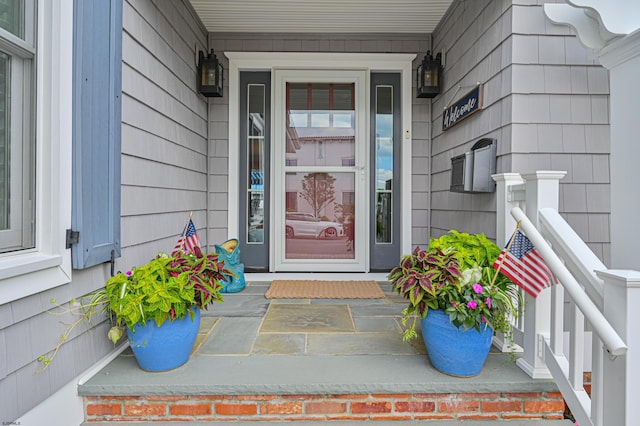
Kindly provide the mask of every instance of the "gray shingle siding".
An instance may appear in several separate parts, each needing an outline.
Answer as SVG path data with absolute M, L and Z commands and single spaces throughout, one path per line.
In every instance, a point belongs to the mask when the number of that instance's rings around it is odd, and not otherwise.
M 55 347 L 68 325 L 77 318 L 68 314 L 62 315 L 54 315 L 58 304 L 67 305 L 69 300 L 96 289 L 104 283 L 101 277 L 106 276 L 107 266 L 101 266 L 85 271 L 75 271 L 72 283 L 8 303 L 0 306 L 0 390 L 3 396 L 0 400 L 0 411 L 6 421 L 17 418 L 47 398 L 114 348 L 106 338 L 107 324 L 97 321 L 92 325 L 83 322 L 69 337 L 69 343 L 63 346 L 48 370 L 39 374 L 35 372 L 43 366 L 36 359 Z
M 470 149 L 473 143 L 484 136 L 498 139 L 497 173 L 514 172 L 525 173 L 543 169 L 566 170 L 568 175 L 560 182 L 560 209 L 569 222 L 606 264 L 609 259 L 608 247 L 609 243 L 608 215 L 609 211 L 609 135 L 608 72 L 591 59 L 590 51 L 583 47 L 568 27 L 555 26 L 545 18 L 539 1 L 486 1 L 455 2 L 433 35 L 435 51 L 446 49 L 445 92 L 434 103 L 433 129 L 432 230 L 435 236 L 452 228 L 471 232 L 483 232 L 495 239 L 495 196 L 491 194 L 455 194 L 448 192 L 451 157 Z M 441 132 L 442 110 L 445 102 L 458 97 L 476 82 L 484 83 L 484 110 L 447 132 Z M 454 96 L 458 86 L 464 87 Z

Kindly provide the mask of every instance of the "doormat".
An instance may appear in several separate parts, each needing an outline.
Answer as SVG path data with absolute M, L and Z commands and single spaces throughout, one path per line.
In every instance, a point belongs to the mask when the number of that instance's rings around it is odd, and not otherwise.
M 309 280 L 274 280 L 265 295 L 267 299 L 289 298 L 304 299 L 310 298 L 333 299 L 369 299 L 384 298 L 385 296 L 379 285 L 374 281 L 331 281 Z

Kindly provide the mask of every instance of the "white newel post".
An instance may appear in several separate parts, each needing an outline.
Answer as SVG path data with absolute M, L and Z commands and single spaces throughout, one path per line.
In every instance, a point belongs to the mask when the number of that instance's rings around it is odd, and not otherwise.
M 520 207 L 520 202 L 511 190 L 511 187 L 517 185 L 524 183 L 524 181 L 519 173 L 504 173 L 492 175 L 492 179 L 496 182 L 496 244 L 501 248 L 505 247 L 516 226 L 516 221 L 510 213 L 512 207 Z M 493 345 L 503 352 L 515 351 L 520 352 L 519 348 L 515 348 L 507 342 L 503 333 L 496 332 L 493 341 Z
M 550 373 L 541 357 L 541 343 L 538 336 L 550 337 L 550 331 L 551 303 L 549 290 L 544 290 L 535 299 L 525 293 L 525 299 L 523 356 L 517 360 L 517 365 L 533 378 L 552 378 Z M 567 173 L 560 171 L 539 171 L 534 173 L 524 175 L 526 192 L 526 213 L 529 219 L 538 227 L 538 211 L 542 208 L 549 208 L 558 209 L 559 201 L 559 182 Z
M 604 282 L 604 315 L 627 345 L 628 349 L 627 353 L 616 358 L 605 355 L 603 362 L 603 396 L 604 400 L 602 418 L 606 420 L 606 425 L 624 425 L 629 426 L 637 424 L 640 417 L 640 405 L 637 400 L 640 393 L 640 334 L 637 329 L 640 322 L 640 271 L 626 270 L 610 270 L 595 272 Z
M 496 183 L 496 243 L 499 247 L 504 248 L 508 240 L 512 234 L 516 226 L 516 221 L 510 213 L 511 209 L 520 205 L 518 200 L 515 200 L 510 190 L 511 186 L 522 184 L 524 181 L 519 173 L 504 173 L 491 176 Z

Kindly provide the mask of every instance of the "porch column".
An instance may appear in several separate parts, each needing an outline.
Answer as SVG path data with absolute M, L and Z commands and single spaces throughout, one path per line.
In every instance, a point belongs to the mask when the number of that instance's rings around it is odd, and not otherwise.
M 637 253 L 637 243 L 640 239 L 640 226 L 638 226 L 638 212 L 640 208 L 640 197 L 638 197 L 638 160 L 640 156 L 640 141 L 638 123 L 638 100 L 640 100 L 640 85 L 638 81 L 640 74 L 640 29 L 635 32 L 609 45 L 600 51 L 600 62 L 610 72 L 610 120 L 611 142 L 610 155 L 611 195 L 611 216 L 610 220 L 611 244 L 611 268 L 630 269 L 640 270 L 640 257 Z
M 610 121 L 611 229 L 611 268 L 640 269 L 640 257 L 634 254 L 636 242 L 640 239 L 640 226 L 634 226 L 637 221 L 637 212 L 640 207 L 640 198 L 630 195 L 637 193 L 637 160 L 640 156 L 640 147 L 637 122 L 637 104 L 640 97 L 640 86 L 637 82 L 640 71 L 640 3 L 636 1 L 618 0 L 597 1 L 593 0 L 574 1 L 563 4 L 544 4 L 544 12 L 553 22 L 573 27 L 583 45 L 595 49 L 601 65 L 609 70 L 610 100 Z
M 638 404 L 638 395 L 640 395 L 640 335 L 636 330 L 640 319 L 640 272 L 628 270 L 610 270 L 595 272 L 604 282 L 604 315 L 627 345 L 628 349 L 627 354 L 615 358 L 604 354 L 603 367 L 603 409 L 602 418 L 606 420 L 606 424 L 617 425 L 628 425 L 635 424 L 640 418 L 640 404 Z
M 533 378 L 551 378 L 551 375 L 544 362 L 538 355 L 541 344 L 537 336 L 541 335 L 550 336 L 551 300 L 549 291 L 542 291 L 536 299 L 525 293 L 524 333 L 523 347 L 524 351 L 523 356 L 517 360 L 517 365 Z M 528 217 L 537 228 L 539 227 L 538 214 L 539 209 L 546 208 L 552 208 L 558 210 L 559 200 L 559 182 L 567 173 L 562 171 L 540 171 L 524 175 L 526 192 L 526 213 Z

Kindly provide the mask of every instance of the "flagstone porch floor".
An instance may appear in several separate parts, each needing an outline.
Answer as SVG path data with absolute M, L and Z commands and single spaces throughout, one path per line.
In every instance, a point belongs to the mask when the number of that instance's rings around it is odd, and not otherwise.
M 132 395 L 291 395 L 420 394 L 501 393 L 557 393 L 557 386 L 551 380 L 532 380 L 514 364 L 510 355 L 492 351 L 481 374 L 472 378 L 457 378 L 440 373 L 431 367 L 421 337 L 410 343 L 403 342 L 400 318 L 405 302 L 391 291 L 382 274 L 368 274 L 367 279 L 376 279 L 385 293 L 385 299 L 282 299 L 268 300 L 264 296 L 270 282 L 257 275 L 247 274 L 247 288 L 238 294 L 226 294 L 224 303 L 216 304 L 203 314 L 199 336 L 189 362 L 173 371 L 149 374 L 139 369 L 129 348 L 92 378 L 79 387 L 79 395 L 93 397 Z

